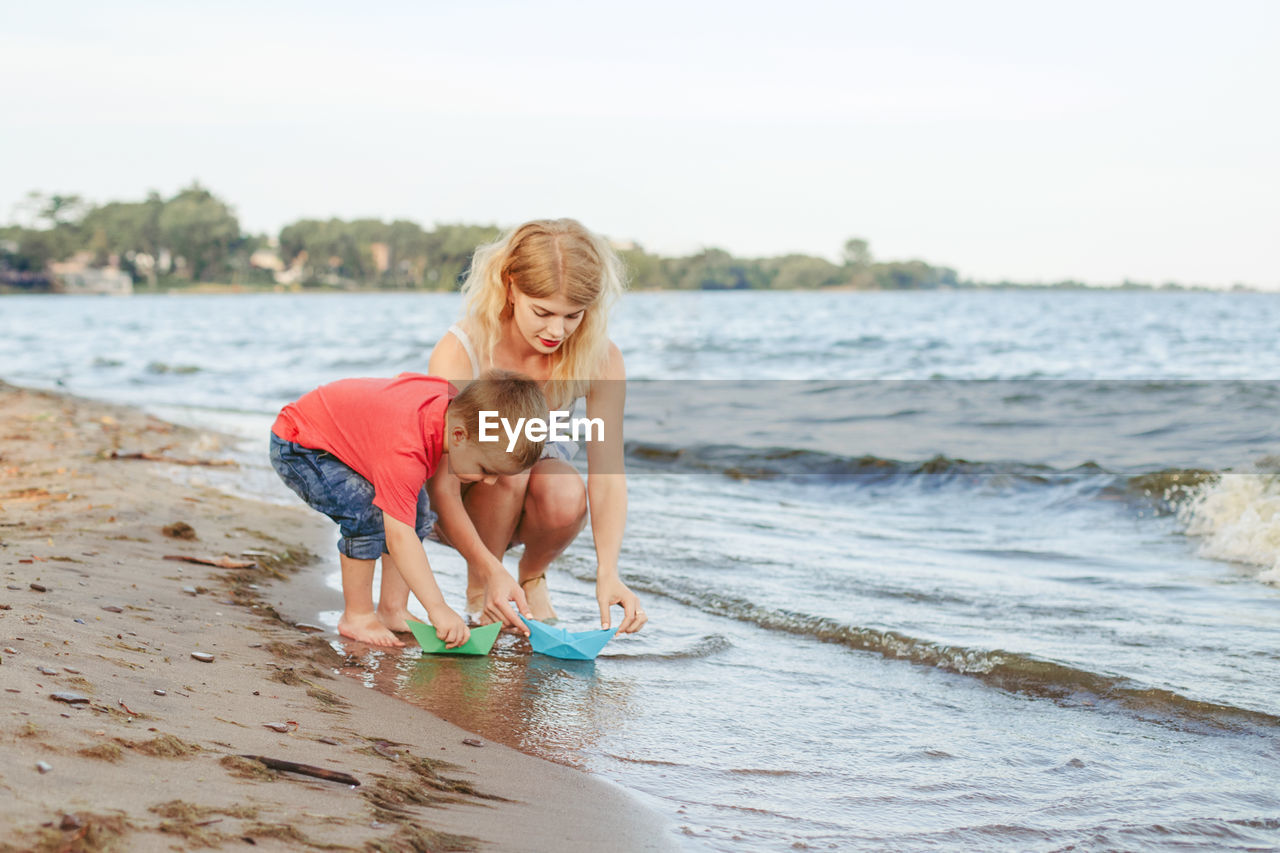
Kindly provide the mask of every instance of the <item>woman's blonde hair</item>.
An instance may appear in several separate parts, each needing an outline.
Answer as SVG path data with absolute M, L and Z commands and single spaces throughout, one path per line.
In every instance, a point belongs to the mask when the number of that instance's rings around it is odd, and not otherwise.
M 503 234 L 497 241 L 477 248 L 463 288 L 464 310 L 477 346 L 490 364 L 504 322 L 512 313 L 507 291 L 510 286 L 533 298 L 545 298 L 562 293 L 568 301 L 585 307 L 582 322 L 552 356 L 551 380 L 545 389 L 552 408 L 565 408 L 586 391 L 605 363 L 609 344 L 607 329 L 609 309 L 625 287 L 622 262 L 609 244 L 573 219 L 532 220 Z

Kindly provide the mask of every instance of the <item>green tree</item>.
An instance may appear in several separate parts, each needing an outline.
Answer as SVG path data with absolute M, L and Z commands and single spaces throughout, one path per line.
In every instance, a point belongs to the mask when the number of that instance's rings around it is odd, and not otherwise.
M 287 225 L 282 228 L 278 237 L 279 251 L 282 261 L 287 265 L 292 265 L 305 251 L 309 257 L 311 251 L 310 247 L 315 242 L 317 233 L 323 225 L 319 220 L 303 219 Z
M 426 280 L 426 273 L 429 260 L 427 235 L 417 223 L 406 220 L 395 220 L 387 226 L 385 239 L 389 253 L 387 278 L 394 284 L 422 287 Z
M 426 272 L 426 287 L 438 290 L 455 290 L 460 286 L 470 267 L 472 257 L 477 247 L 495 240 L 501 232 L 496 226 L 482 226 L 455 224 L 440 225 L 424 235 L 429 263 Z
M 28 228 L 45 230 L 55 228 L 59 225 L 68 225 L 78 223 L 88 209 L 88 205 L 80 195 L 55 193 L 47 194 L 37 189 L 28 192 L 22 201 L 15 205 L 14 211 L 21 224 Z
M 156 284 L 156 262 L 162 247 L 160 217 L 165 205 L 158 193 L 151 192 L 143 202 L 113 202 L 91 209 L 82 220 L 82 228 L 88 234 L 91 245 L 119 256 L 121 267 L 136 277 L 145 277 L 153 288 Z
M 10 226 L 0 230 L 0 262 L 19 272 L 39 273 L 44 271 L 49 263 L 60 258 L 61 249 L 57 234 L 51 229 L 42 230 L 17 226 Z
M 672 282 L 665 269 L 664 259 L 656 255 L 650 254 L 638 247 L 618 252 L 626 267 L 629 288 L 637 290 L 664 289 L 672 287 Z
M 229 255 L 241 236 L 238 221 L 227 205 L 196 182 L 165 203 L 158 219 L 159 232 L 164 244 L 176 256 L 185 261 L 185 273 L 192 281 L 206 281 L 226 272 Z
M 711 290 L 761 288 L 767 285 L 767 278 L 759 262 L 738 259 L 722 249 L 710 248 L 694 256 L 671 260 L 669 267 L 672 280 L 676 288 Z
M 780 290 L 813 289 L 840 285 L 847 282 L 848 276 L 844 270 L 824 259 L 807 255 L 793 254 L 768 260 L 768 269 L 771 288 Z
M 872 258 L 869 248 L 869 243 L 863 238 L 851 238 L 844 243 L 842 256 L 845 266 L 858 270 L 864 269 L 872 263 Z
M 80 195 L 58 193 L 48 194 L 38 191 L 31 191 L 20 204 L 16 206 L 16 211 L 25 222 L 27 233 L 20 242 L 27 247 L 21 252 L 33 262 L 43 257 L 41 267 L 51 261 L 64 260 L 85 246 L 86 239 L 81 222 L 89 207 Z
M 921 260 L 873 264 L 870 271 L 876 286 L 885 290 L 933 289 L 941 287 L 955 287 L 959 284 L 955 270 L 944 267 L 934 267 Z

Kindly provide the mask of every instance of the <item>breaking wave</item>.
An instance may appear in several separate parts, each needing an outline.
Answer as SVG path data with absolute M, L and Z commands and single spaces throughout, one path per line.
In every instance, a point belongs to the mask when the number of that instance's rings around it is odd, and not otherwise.
M 1177 509 L 1178 518 L 1188 535 L 1200 537 L 1199 554 L 1204 557 L 1262 568 L 1257 579 L 1280 586 L 1280 473 L 1239 474 L 1227 473 L 1200 484 Z
M 925 460 L 903 461 L 873 455 L 845 456 L 805 449 L 779 447 L 755 448 L 732 445 L 677 446 L 629 441 L 627 448 L 628 461 L 633 470 L 710 474 L 741 481 L 781 481 L 815 485 L 846 485 L 865 486 L 908 485 L 926 489 L 969 488 L 1021 490 L 1064 489 L 1076 496 L 1131 500 L 1155 506 L 1160 512 L 1173 513 L 1203 485 L 1220 477 L 1218 472 L 1203 469 L 1165 468 L 1136 473 L 1111 471 L 1091 462 L 1064 470 L 1041 464 L 1001 461 L 975 461 L 938 455 Z
M 770 630 L 821 641 L 974 678 L 991 687 L 1018 694 L 1048 699 L 1064 704 L 1116 708 L 1166 725 L 1233 730 L 1244 728 L 1280 729 L 1280 716 L 1246 708 L 1194 699 L 1169 690 L 1148 686 L 1123 676 L 1101 673 L 1019 652 L 970 648 L 913 637 L 901 632 L 847 624 L 831 618 L 764 607 L 742 598 L 711 592 L 694 584 L 667 579 L 660 585 L 632 583 L 637 587 L 716 616 L 727 617 Z

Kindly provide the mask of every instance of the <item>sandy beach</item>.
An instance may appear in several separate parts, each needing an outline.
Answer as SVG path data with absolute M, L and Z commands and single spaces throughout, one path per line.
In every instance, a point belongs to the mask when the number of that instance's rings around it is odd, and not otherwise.
M 0 384 L 0 554 L 6 588 L 0 598 L 0 681 L 4 723 L 0 746 L 0 851 L 231 849 L 613 851 L 673 849 L 677 842 L 665 820 L 607 781 L 513 751 L 360 684 L 354 660 L 333 651 L 330 635 L 311 625 L 319 582 L 305 575 L 316 554 L 333 547 L 329 525 L 303 508 L 273 506 L 181 484 L 165 473 L 172 466 L 220 465 L 218 437 L 171 425 L 132 409 Z M 322 778 L 282 769 L 283 761 L 351 777 Z

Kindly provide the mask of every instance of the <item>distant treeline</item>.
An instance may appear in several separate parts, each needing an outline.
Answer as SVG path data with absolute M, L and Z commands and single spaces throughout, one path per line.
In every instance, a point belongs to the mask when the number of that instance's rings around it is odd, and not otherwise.
M 117 268 L 130 274 L 141 288 L 210 282 L 311 288 L 456 290 L 469 265 L 474 248 L 497 237 L 499 227 L 455 224 L 437 225 L 429 231 L 411 220 L 300 220 L 287 225 L 275 236 L 243 233 L 231 206 L 197 183 L 166 199 L 153 191 L 143 200 L 92 205 L 77 196 L 31 192 L 18 211 L 23 223 L 0 227 L 0 288 L 42 290 L 63 268 Z M 865 240 L 853 237 L 844 244 L 841 263 L 799 253 L 769 258 L 739 258 L 714 247 L 686 257 L 661 257 L 630 244 L 618 245 L 633 289 L 715 290 L 743 289 L 806 290 L 826 289 L 897 290 L 1024 286 L 1010 282 L 980 283 L 958 279 L 955 270 L 918 261 L 875 261 Z M 1061 282 L 1050 287 L 1084 288 L 1083 282 Z M 1126 282 L 1127 287 L 1150 287 Z

